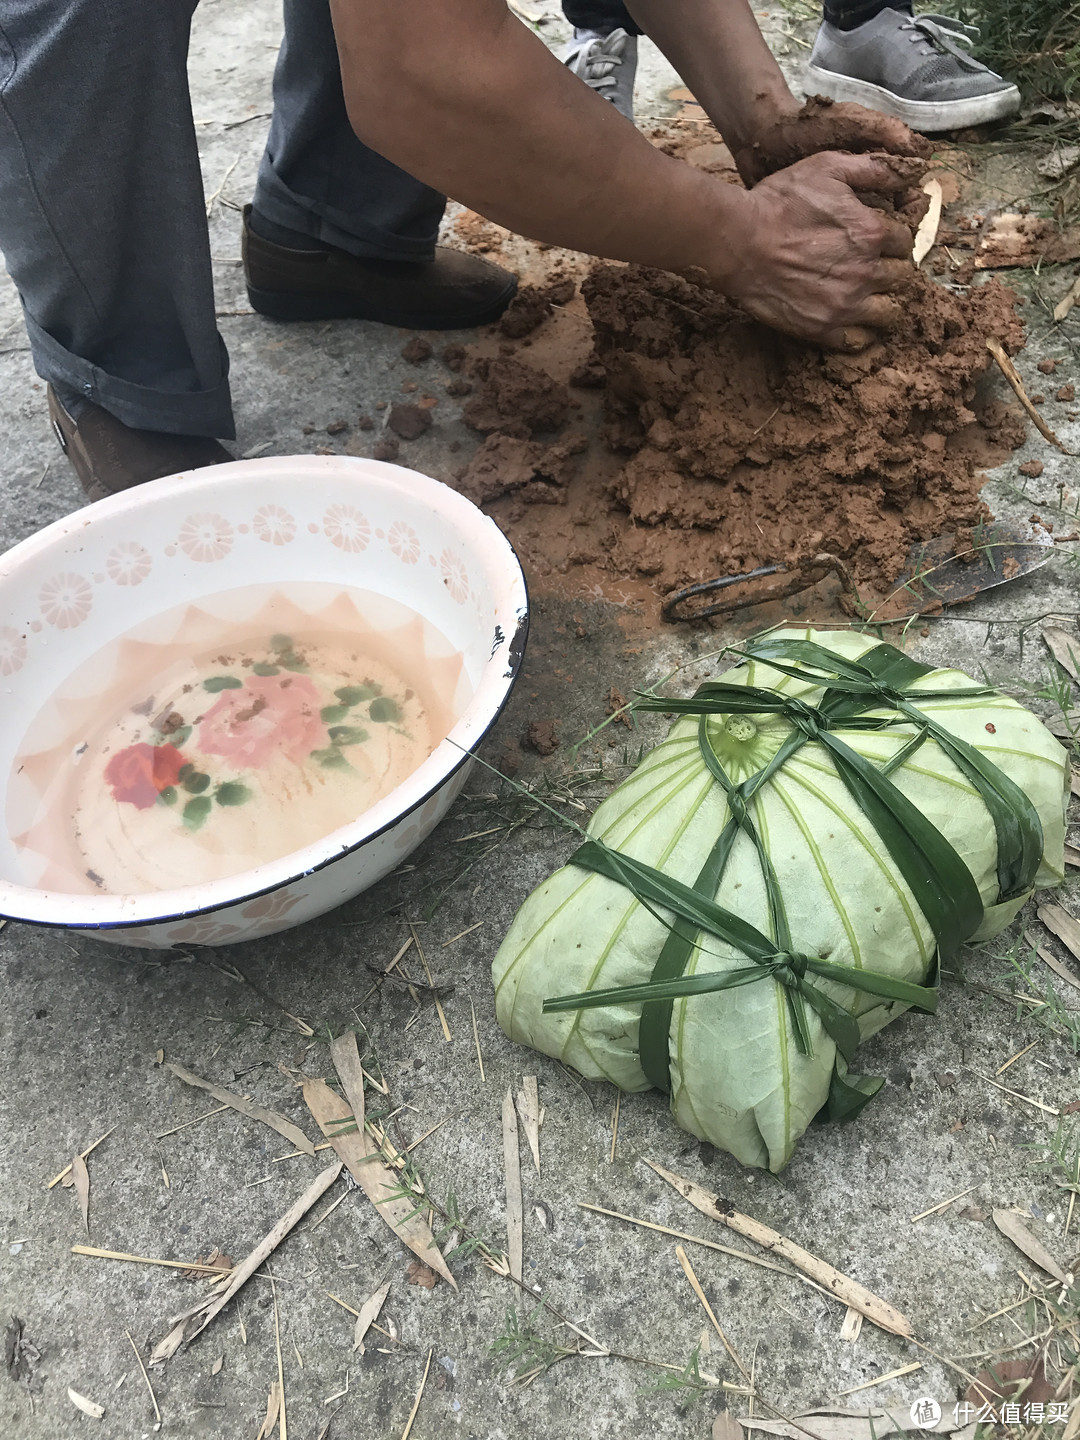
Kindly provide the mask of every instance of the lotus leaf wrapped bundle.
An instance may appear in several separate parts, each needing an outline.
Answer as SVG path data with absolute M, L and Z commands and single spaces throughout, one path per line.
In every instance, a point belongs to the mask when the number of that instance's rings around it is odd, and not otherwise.
M 882 1082 L 847 1073 L 857 1044 L 910 1008 L 936 1009 L 938 965 L 966 942 L 988 939 L 1012 921 L 1034 888 L 1062 880 L 1067 766 L 1065 751 L 1031 712 L 957 671 L 921 666 L 890 645 L 850 632 L 781 631 L 748 649 L 743 662 L 687 699 L 648 698 L 639 707 L 679 714 L 667 737 L 595 812 L 584 845 L 523 904 L 493 964 L 498 1018 L 507 1035 L 626 1091 L 667 1088 L 678 1124 L 747 1163 L 782 1169 L 811 1119 L 853 1117 Z

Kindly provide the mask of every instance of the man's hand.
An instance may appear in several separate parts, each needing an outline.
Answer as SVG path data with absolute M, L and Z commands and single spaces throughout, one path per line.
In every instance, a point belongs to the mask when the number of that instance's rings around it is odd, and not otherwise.
M 771 175 L 747 193 L 739 219 L 742 235 L 725 239 L 735 260 L 714 283 L 756 318 L 785 333 L 832 348 L 853 350 L 865 347 L 878 331 L 894 324 L 900 312 L 891 294 L 911 278 L 911 231 L 901 222 L 861 203 L 853 191 L 895 193 L 911 185 L 902 162 L 838 153 L 821 153 Z
M 903 122 L 853 103 L 845 102 L 835 103 L 821 97 L 813 97 L 801 106 L 758 106 L 756 112 L 757 125 L 752 138 L 741 144 L 737 141 L 730 146 L 741 176 L 748 187 L 755 185 L 767 176 L 823 151 L 838 151 L 855 153 L 882 152 L 927 160 L 933 151 L 924 137 L 915 135 Z

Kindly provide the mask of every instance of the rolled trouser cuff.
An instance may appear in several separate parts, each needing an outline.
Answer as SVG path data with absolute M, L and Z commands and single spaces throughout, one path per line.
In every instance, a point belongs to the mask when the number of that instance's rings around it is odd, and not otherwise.
M 273 223 L 362 259 L 425 262 L 434 257 L 445 198 L 431 191 L 431 229 L 427 235 L 405 235 L 371 224 L 360 214 L 308 199 L 293 192 L 263 158 L 253 199 L 253 207 L 258 215 Z M 412 181 L 419 192 L 422 188 L 418 182 Z
M 36 371 L 43 379 L 104 408 L 129 427 L 174 434 L 233 439 L 235 431 L 228 374 L 228 353 L 219 336 L 222 370 L 220 381 L 212 388 L 190 391 L 170 391 L 150 388 L 111 374 L 67 349 L 23 311 Z

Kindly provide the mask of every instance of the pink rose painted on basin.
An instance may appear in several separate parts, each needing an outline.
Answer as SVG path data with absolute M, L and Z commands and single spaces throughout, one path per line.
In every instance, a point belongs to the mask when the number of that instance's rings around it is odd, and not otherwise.
M 127 747 L 112 756 L 105 769 L 105 779 L 117 801 L 130 803 L 140 810 L 154 807 L 163 791 L 177 784 L 180 772 L 185 762 L 183 754 L 171 744 L 153 746 L 146 743 L 138 743 Z
M 221 756 L 241 766 L 260 768 L 277 755 L 299 762 L 326 740 L 326 728 L 320 716 L 320 696 L 310 678 L 293 673 L 270 676 L 249 676 L 241 687 L 226 690 L 198 724 L 198 749 L 204 753 Z

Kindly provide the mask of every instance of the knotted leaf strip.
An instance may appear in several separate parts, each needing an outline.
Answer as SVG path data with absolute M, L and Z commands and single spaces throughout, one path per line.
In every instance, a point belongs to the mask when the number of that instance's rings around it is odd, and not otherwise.
M 642 695 L 635 703 L 638 709 L 699 716 L 699 745 L 704 763 L 725 793 L 729 817 L 691 887 L 594 839 L 585 842 L 568 862 L 619 882 L 655 915 L 654 905 L 671 913 L 667 936 L 648 983 L 547 999 L 544 1013 L 641 1002 L 638 1056 L 651 1084 L 670 1091 L 669 1035 L 674 1001 L 770 979 L 783 987 L 795 1042 L 802 1053 L 813 1054 L 808 1006 L 836 1046 L 837 1056 L 826 1110 L 830 1119 L 851 1119 L 882 1085 L 879 1079 L 849 1076 L 846 1069 L 859 1040 L 858 1021 L 815 982 L 826 980 L 932 1013 L 937 1009 L 937 966 L 977 931 L 985 914 L 979 891 L 964 861 L 932 822 L 904 796 L 890 778 L 928 740 L 935 740 L 981 797 L 996 829 L 998 904 L 1030 890 L 1043 853 L 1043 828 L 1029 797 L 985 755 L 941 726 L 923 707 L 936 701 L 995 695 L 988 687 L 942 690 L 911 688 L 934 670 L 881 643 L 855 662 L 809 640 L 766 640 L 741 653 L 824 692 L 817 705 L 761 687 L 708 681 L 688 700 Z M 934 935 L 937 950 L 924 986 L 802 953 L 793 945 L 777 875 L 752 817 L 753 799 L 807 743 L 821 748 L 902 875 Z M 709 716 L 780 715 L 793 729 L 763 769 L 736 786 L 710 741 Z M 755 846 L 764 882 L 772 938 L 714 901 L 739 832 Z M 876 765 L 853 750 L 837 732 L 886 729 L 914 725 L 914 735 L 883 765 Z M 753 962 L 746 968 L 685 975 L 703 932 L 725 942 Z

